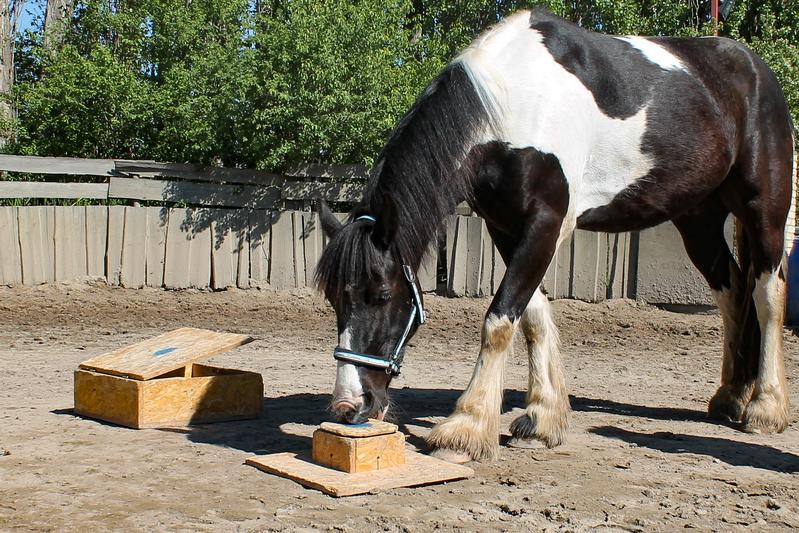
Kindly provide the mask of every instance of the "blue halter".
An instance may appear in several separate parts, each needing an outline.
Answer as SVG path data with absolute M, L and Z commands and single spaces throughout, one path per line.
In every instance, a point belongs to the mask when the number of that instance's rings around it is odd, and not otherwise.
M 334 359 L 360 366 L 383 370 L 388 374 L 394 376 L 399 375 L 404 355 L 402 351 L 412 328 L 417 318 L 420 325 L 425 322 L 425 312 L 412 268 L 404 263 L 402 267 L 405 278 L 409 285 L 412 298 L 412 308 L 405 329 L 389 359 L 368 354 L 356 352 L 339 347 L 334 350 Z M 376 222 L 374 217 L 367 215 L 361 215 L 354 221 L 365 220 Z

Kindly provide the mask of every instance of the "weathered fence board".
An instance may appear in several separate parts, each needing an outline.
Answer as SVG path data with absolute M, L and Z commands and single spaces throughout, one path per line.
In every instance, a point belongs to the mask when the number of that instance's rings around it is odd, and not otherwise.
M 356 202 L 362 198 L 365 187 L 365 183 L 347 183 L 307 181 L 287 180 L 283 185 L 281 195 L 284 200 L 307 200 L 321 198 L 329 202 Z
M 249 214 L 250 252 L 250 280 L 251 284 L 257 287 L 262 286 L 266 286 L 269 282 L 271 239 L 271 231 L 273 212 L 264 210 L 256 210 Z
M 450 216 L 447 220 L 446 236 L 447 264 L 448 279 L 447 288 L 448 295 L 453 296 L 464 296 L 466 292 L 466 270 L 467 254 L 466 219 L 470 217 L 456 216 Z
M 147 210 L 134 207 L 126 207 L 123 234 L 120 275 L 120 285 L 127 288 L 140 288 L 146 285 L 147 225 Z
M 192 232 L 183 230 L 182 225 L 188 213 L 187 209 L 178 208 L 170 210 L 167 227 L 165 251 L 164 285 L 169 288 L 180 289 L 188 288 L 190 284 L 189 272 L 190 268 L 190 255 Z
M 20 237 L 20 246 L 22 273 L 23 284 L 30 285 L 45 283 L 54 281 L 54 208 L 50 206 L 35 206 L 18 209 L 18 228 Z
M 114 161 L 105 159 L 83 159 L 60 157 L 49 157 L 6 155 L 0 155 L 0 170 L 11 172 L 42 174 L 109 176 L 114 175 L 115 169 Z
M 86 212 L 84 207 L 64 207 L 53 210 L 54 216 L 54 279 L 58 282 L 69 281 L 82 278 L 88 275 L 86 236 L 86 223 L 85 216 Z
M 276 187 L 261 187 L 246 185 L 232 185 L 184 182 L 168 180 L 161 180 L 112 177 L 109 184 L 108 197 L 134 200 L 182 203 L 201 206 L 226 207 L 271 208 L 280 200 L 280 190 Z
M 168 177 L 198 181 L 203 181 L 217 183 L 227 183 L 274 186 L 279 186 L 285 178 L 281 175 L 261 170 L 218 167 L 204 167 L 200 165 L 137 160 L 117 160 L 113 163 L 118 174 L 134 175 L 144 177 Z
M 0 251 L 0 284 L 13 285 L 22 283 L 22 272 L 20 252 L 20 237 L 18 223 L 18 215 L 16 207 L 0 208 Z
M 125 206 L 108 206 L 108 219 L 106 263 L 105 269 L 107 278 L 109 284 L 115 286 L 120 284 L 120 279 L 122 264 L 122 248 L 124 240 L 124 234 Z
M 146 269 L 146 285 L 152 287 L 162 287 L 164 284 L 164 273 L 166 250 L 166 242 L 169 213 L 169 209 L 158 207 L 146 207 L 147 219 L 147 236 L 145 265 Z
M 239 214 L 233 214 L 228 210 L 215 209 L 210 211 L 211 221 L 212 253 L 212 289 L 223 289 L 236 286 L 249 286 L 249 246 L 247 242 L 247 218 Z M 243 265 L 242 256 L 247 259 L 247 265 Z M 246 275 L 247 281 L 243 281 Z
M 40 182 L 0 181 L 0 198 L 42 198 L 65 199 L 108 199 L 108 185 L 101 183 L 74 183 Z
M 106 277 L 106 272 L 105 268 L 107 244 L 108 216 L 108 208 L 104 206 L 85 206 L 86 235 L 87 275 L 93 278 Z
M 276 213 L 271 228 L 271 247 L 270 276 L 269 281 L 271 286 L 276 289 L 288 289 L 296 287 L 295 252 L 293 229 L 293 212 L 288 212 Z
M 315 269 L 322 252 L 323 246 L 323 241 L 321 225 L 318 213 L 302 213 L 302 220 L 301 237 L 303 241 L 304 249 L 305 273 L 305 282 L 307 286 L 313 286 L 313 280 Z
M 351 164 L 304 164 L 293 168 L 286 173 L 288 176 L 304 177 L 327 178 L 343 179 L 364 180 L 368 179 L 369 173 L 369 168 L 363 165 Z

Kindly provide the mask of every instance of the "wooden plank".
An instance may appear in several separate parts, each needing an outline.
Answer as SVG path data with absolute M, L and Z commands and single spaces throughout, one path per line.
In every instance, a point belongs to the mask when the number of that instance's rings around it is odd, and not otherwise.
M 496 293 L 505 275 L 506 269 L 505 263 L 498 249 L 494 246 L 492 251 L 494 264 L 492 275 L 492 295 Z
M 115 286 L 119 285 L 121 281 L 122 259 L 122 251 L 124 239 L 125 206 L 108 206 L 108 219 L 106 265 L 106 269 L 107 281 L 109 285 Z
M 572 289 L 569 297 L 585 301 L 594 302 L 599 301 L 600 271 L 601 255 L 600 251 L 601 245 L 599 233 L 582 230 L 576 230 L 573 235 L 574 251 L 572 265 Z
M 211 280 L 212 256 L 212 241 L 209 209 L 195 209 L 189 211 L 186 219 L 192 221 L 184 231 L 191 235 L 189 259 L 189 286 L 193 288 L 206 288 L 210 286 Z
M 259 418 L 263 400 L 263 377 L 257 373 L 224 369 L 194 364 L 194 376 L 188 378 L 179 376 L 139 382 L 141 391 L 138 428 L 149 428 Z M 205 369 L 204 375 L 198 376 L 197 368 Z
M 313 286 L 313 280 L 315 269 L 323 249 L 323 233 L 318 213 L 302 213 L 302 230 L 301 237 L 303 241 L 304 249 L 304 260 L 305 282 L 306 286 Z
M 313 446 L 312 455 L 314 462 L 345 472 L 352 473 L 381 470 L 405 464 L 405 439 L 403 434 L 397 431 L 387 434 L 363 437 L 346 437 L 318 429 L 313 433 Z
M 0 207 L 0 250 L 3 250 L 0 254 L 0 284 L 7 285 L 13 285 L 22 283 L 22 267 L 20 251 L 20 240 L 17 207 L 10 206 L 8 207 Z
M 147 233 L 145 259 L 145 281 L 147 286 L 154 287 L 162 287 L 164 283 L 164 274 L 166 251 L 167 232 L 169 216 L 169 209 L 160 207 L 143 207 L 146 211 L 146 217 Z
M 212 245 L 211 249 L 212 259 L 212 267 L 211 284 L 212 288 L 217 290 L 235 286 L 237 281 L 238 259 L 238 239 L 226 218 L 226 210 L 214 209 L 211 212 L 211 231 Z
M 54 223 L 53 206 L 35 206 L 33 207 L 19 207 L 17 211 L 20 240 L 20 251 L 22 266 L 22 276 L 24 284 L 31 285 L 52 282 L 54 278 Z
M 437 287 L 438 253 L 438 241 L 435 239 L 424 256 L 420 265 L 418 275 L 420 287 L 423 292 L 435 292 Z
M 233 230 L 237 238 L 237 255 L 238 263 L 236 266 L 236 285 L 238 288 L 245 289 L 250 287 L 250 278 L 251 274 L 250 269 L 251 260 L 250 259 L 250 245 L 249 241 L 250 237 L 248 220 L 249 212 L 238 212 L 233 224 Z
M 557 269 L 555 273 L 555 283 L 556 291 L 550 296 L 555 299 L 564 298 L 569 298 L 571 294 L 573 281 L 572 274 L 573 238 L 571 234 L 563 240 L 557 250 Z
M 281 197 L 285 200 L 312 200 L 320 197 L 329 202 L 355 202 L 360 200 L 363 196 L 366 187 L 365 183 L 349 183 L 288 180 L 286 180 L 282 186 Z
M 483 271 L 483 231 L 484 221 L 478 217 L 464 217 L 466 224 L 466 243 L 467 247 L 466 260 L 466 295 L 474 297 L 482 296 L 481 287 L 481 279 Z
M 492 285 L 493 281 L 494 261 L 493 253 L 494 247 L 493 241 L 488 231 L 487 226 L 483 220 L 482 229 L 482 265 L 480 283 L 480 296 L 487 296 L 493 294 L 493 289 Z
M 184 289 L 190 286 L 189 276 L 191 240 L 191 234 L 181 228 L 188 215 L 188 210 L 183 208 L 169 209 L 165 249 L 164 286 L 171 289 Z
M 627 298 L 627 259 L 629 252 L 629 233 L 616 233 L 616 234 L 604 233 L 602 240 L 605 250 L 604 288 L 605 292 L 605 298 Z
M 296 274 L 294 264 L 295 259 L 294 255 L 295 251 L 293 232 L 293 216 L 291 212 L 276 213 L 271 229 L 271 242 L 270 285 L 274 288 L 279 290 L 292 288 L 296 287 Z
M 295 286 L 299 288 L 306 286 L 305 252 L 303 234 L 303 213 L 296 211 L 291 213 L 292 221 L 292 240 L 294 260 L 294 274 Z
M 85 207 L 56 206 L 54 210 L 54 277 L 56 282 L 70 281 L 85 277 L 88 273 L 87 265 L 86 230 Z
M 120 285 L 127 288 L 142 288 L 146 282 L 147 229 L 147 213 L 146 208 L 136 207 L 125 207 L 125 220 L 123 234 L 120 276 Z
M 303 164 L 295 167 L 286 172 L 287 176 L 304 177 L 345 179 L 362 180 L 367 180 L 369 176 L 370 168 L 364 165 L 348 164 Z
M 390 434 L 398 431 L 398 425 L 375 419 L 371 419 L 366 422 L 359 424 L 345 424 L 330 422 L 321 422 L 320 429 L 332 434 L 347 437 L 367 437 Z
M 79 366 L 83 369 L 140 380 L 151 379 L 200 360 L 206 359 L 215 355 L 250 342 L 252 338 L 246 335 L 217 332 L 193 328 L 180 328 L 84 361 Z
M 266 286 L 269 282 L 271 231 L 273 212 L 264 210 L 256 210 L 249 213 L 250 279 L 250 283 L 255 286 Z
M 0 155 L 0 170 L 12 172 L 43 174 L 79 175 L 90 176 L 111 176 L 115 174 L 114 160 L 98 159 L 84 159 L 61 157 L 49 157 L 6 155 Z
M 341 497 L 374 492 L 402 487 L 411 487 L 464 479 L 472 476 L 475 472 L 467 467 L 446 462 L 416 452 L 406 451 L 406 465 L 370 472 L 348 473 L 327 468 L 310 462 L 307 457 L 301 457 L 294 453 L 281 453 L 254 457 L 247 459 L 246 463 L 266 472 L 290 479 L 307 487 L 313 488 L 336 497 Z
M 205 167 L 200 165 L 139 160 L 114 160 L 115 171 L 119 174 L 133 175 L 145 177 L 168 177 L 216 183 L 226 183 L 260 185 L 279 187 L 285 179 L 282 175 L 260 170 L 217 167 Z
M 64 199 L 108 199 L 108 184 L 96 183 L 66 183 L 44 182 L 0 181 L 0 198 L 41 198 Z
M 108 197 L 149 201 L 172 202 L 203 206 L 226 207 L 271 208 L 280 200 L 280 189 L 276 187 L 261 187 L 246 185 L 229 185 L 206 183 L 197 183 L 162 180 L 123 178 L 115 177 L 110 179 Z
M 106 256 L 108 221 L 108 208 L 105 206 L 85 206 L 86 238 L 87 266 L 87 275 L 93 278 L 106 278 Z
M 450 216 L 447 220 L 447 241 L 446 245 L 447 259 L 447 292 L 449 296 L 464 296 L 466 292 L 466 269 L 467 251 L 466 222 L 467 217 L 457 216 Z
M 76 414 L 134 428 L 138 427 L 139 393 L 140 382 L 119 377 L 79 369 L 74 372 L 74 410 Z

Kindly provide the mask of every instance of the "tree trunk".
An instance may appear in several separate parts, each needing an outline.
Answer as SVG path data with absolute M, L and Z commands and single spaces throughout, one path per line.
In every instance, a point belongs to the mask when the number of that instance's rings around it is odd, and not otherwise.
M 60 42 L 66 25 L 72 16 L 74 0 L 47 0 L 44 27 L 44 47 L 47 48 L 58 45 Z
M 0 146 L 4 146 L 10 138 L 11 128 L 10 128 L 13 117 L 11 102 L 11 90 L 13 86 L 14 38 L 10 0 L 0 0 Z

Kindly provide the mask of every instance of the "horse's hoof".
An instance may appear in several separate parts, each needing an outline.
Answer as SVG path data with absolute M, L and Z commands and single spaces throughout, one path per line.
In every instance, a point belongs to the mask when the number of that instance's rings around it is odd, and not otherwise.
M 514 420 L 510 426 L 511 440 L 526 441 L 536 440 L 548 448 L 554 448 L 564 441 L 568 410 L 557 410 L 540 406 L 528 406 L 528 411 Z M 530 446 L 523 446 L 530 449 Z
M 756 395 L 750 402 L 743 413 L 742 422 L 742 427 L 743 431 L 751 433 L 781 433 L 788 427 L 788 405 L 787 401 L 778 399 L 773 393 L 765 392 Z
M 450 463 L 461 464 L 469 462 L 472 460 L 471 456 L 465 452 L 461 452 L 449 449 L 439 448 L 432 452 L 430 455 L 436 458 Z
M 709 402 L 708 407 L 708 412 L 709 416 L 715 419 L 724 421 L 737 422 L 741 421 L 746 405 L 746 401 L 743 394 L 735 392 L 731 386 L 726 385 L 719 388 Z
M 525 438 L 512 437 L 506 443 L 508 447 L 523 449 L 546 449 L 546 445 L 538 439 L 533 438 L 523 439 Z

